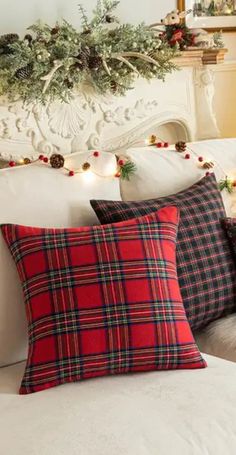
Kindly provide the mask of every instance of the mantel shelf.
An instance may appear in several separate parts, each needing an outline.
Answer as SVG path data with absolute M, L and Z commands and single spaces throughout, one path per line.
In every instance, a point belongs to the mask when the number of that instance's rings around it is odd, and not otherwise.
M 225 48 L 221 49 L 199 49 L 193 48 L 185 51 L 181 52 L 180 56 L 174 59 L 174 61 L 178 66 L 183 67 L 198 67 L 203 65 L 214 64 L 220 64 L 224 63 L 225 54 L 229 51 Z

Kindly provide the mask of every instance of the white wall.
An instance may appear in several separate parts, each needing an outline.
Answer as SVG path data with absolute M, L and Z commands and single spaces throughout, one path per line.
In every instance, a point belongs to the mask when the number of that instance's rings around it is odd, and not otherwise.
M 78 27 L 80 22 L 77 4 L 81 1 L 86 7 L 89 12 L 91 12 L 97 0 L 0 0 L 1 13 L 0 14 L 0 33 L 16 32 L 23 34 L 28 26 L 39 19 L 52 24 L 57 20 L 62 18 L 66 19 Z M 167 12 L 176 7 L 176 0 L 121 0 L 118 13 L 123 22 L 127 22 L 136 23 L 144 21 L 150 23 L 160 20 Z M 225 100 L 232 100 L 231 95 L 232 91 L 236 92 L 235 90 L 236 80 L 236 72 L 234 76 L 222 73 L 217 73 L 216 84 L 217 97 L 216 101 L 217 115 L 220 125 L 222 135 L 236 136 L 236 125 L 232 124 L 232 116 L 235 117 L 235 107 L 231 103 L 231 108 L 225 104 Z M 226 58 L 231 61 L 236 60 L 236 33 L 225 33 L 225 43 L 229 50 L 229 52 Z M 224 107 L 224 113 L 222 114 L 222 104 Z
M 64 18 L 79 27 L 79 17 L 77 4 L 81 1 L 86 7 L 90 14 L 97 0 L 5 0 L 0 0 L 1 13 L 0 16 L 0 29 L 1 33 L 16 31 L 22 35 L 26 28 L 37 20 L 40 19 L 52 24 L 57 20 Z M 121 0 L 118 10 L 118 14 L 123 22 L 137 23 L 143 21 L 147 23 L 151 23 L 155 21 L 159 21 L 167 12 L 176 7 L 176 0 Z M 229 53 L 227 59 L 236 59 L 236 33 L 225 33 L 225 41 L 226 45 L 229 49 Z
M 0 16 L 0 26 L 1 34 L 13 30 L 22 33 L 25 28 L 40 18 L 45 21 L 52 23 L 61 18 L 65 18 L 77 26 L 79 25 L 78 3 L 82 3 L 90 13 L 96 3 L 96 0 L 0 0 L 1 13 Z M 148 23 L 155 21 L 159 21 L 167 12 L 173 8 L 175 0 L 165 0 L 164 2 L 160 0 L 122 0 L 118 9 L 119 15 L 122 21 L 136 23 L 144 21 Z
M 1 33 L 7 33 L 13 31 L 23 34 L 28 26 L 39 19 L 52 24 L 63 17 L 78 27 L 80 22 L 77 4 L 81 1 L 89 12 L 91 12 L 96 3 L 96 0 L 0 0 L 0 6 L 1 10 L 0 19 L 0 29 Z M 123 22 L 127 22 L 136 23 L 144 21 L 147 23 L 158 21 L 168 12 L 176 7 L 176 0 L 121 0 L 118 10 L 118 14 Z M 225 33 L 225 41 L 226 45 L 229 49 L 229 53 L 227 59 L 236 59 L 236 33 Z

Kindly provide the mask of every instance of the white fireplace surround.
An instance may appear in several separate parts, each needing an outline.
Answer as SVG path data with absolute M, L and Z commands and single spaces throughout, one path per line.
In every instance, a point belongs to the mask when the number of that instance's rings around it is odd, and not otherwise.
M 59 152 L 65 155 L 73 152 L 91 149 L 98 149 L 111 152 L 122 152 L 131 146 L 141 144 L 150 133 L 155 133 L 164 140 L 173 143 L 178 140 L 192 141 L 219 137 L 219 131 L 213 109 L 214 87 L 214 73 L 210 67 L 200 65 L 185 67 L 167 77 L 166 83 L 156 80 L 149 83 L 141 79 L 137 80 L 134 89 L 129 91 L 125 97 L 110 97 L 95 95 L 87 85 L 69 104 L 57 102 L 46 107 L 37 104 L 29 106 L 25 105 L 21 102 L 15 103 L 10 103 L 5 99 L 0 99 L 0 158 L 6 160 L 27 157 L 37 157 L 39 153 L 50 155 L 54 152 Z

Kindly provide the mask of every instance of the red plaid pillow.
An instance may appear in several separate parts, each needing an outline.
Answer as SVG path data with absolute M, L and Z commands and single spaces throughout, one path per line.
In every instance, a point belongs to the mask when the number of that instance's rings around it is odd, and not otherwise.
M 178 284 L 176 272 L 175 246 L 179 213 L 175 207 L 169 207 L 141 218 L 111 225 L 68 229 L 45 229 L 12 225 L 2 225 L 2 232 L 16 263 L 23 288 L 29 327 L 29 354 L 20 393 L 25 394 L 42 390 L 61 384 L 87 378 L 112 374 L 167 369 L 202 368 L 206 366 L 194 341 L 184 310 Z

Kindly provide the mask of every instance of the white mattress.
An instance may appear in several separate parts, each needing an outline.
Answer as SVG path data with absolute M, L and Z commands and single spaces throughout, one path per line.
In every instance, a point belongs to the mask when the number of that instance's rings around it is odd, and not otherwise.
M 236 455 L 236 364 L 205 355 L 210 366 L 204 370 L 161 372 L 95 379 L 59 387 L 27 396 L 18 396 L 17 392 L 24 367 L 22 364 L 0 369 L 0 455 L 7 455 L 173 455 Z

